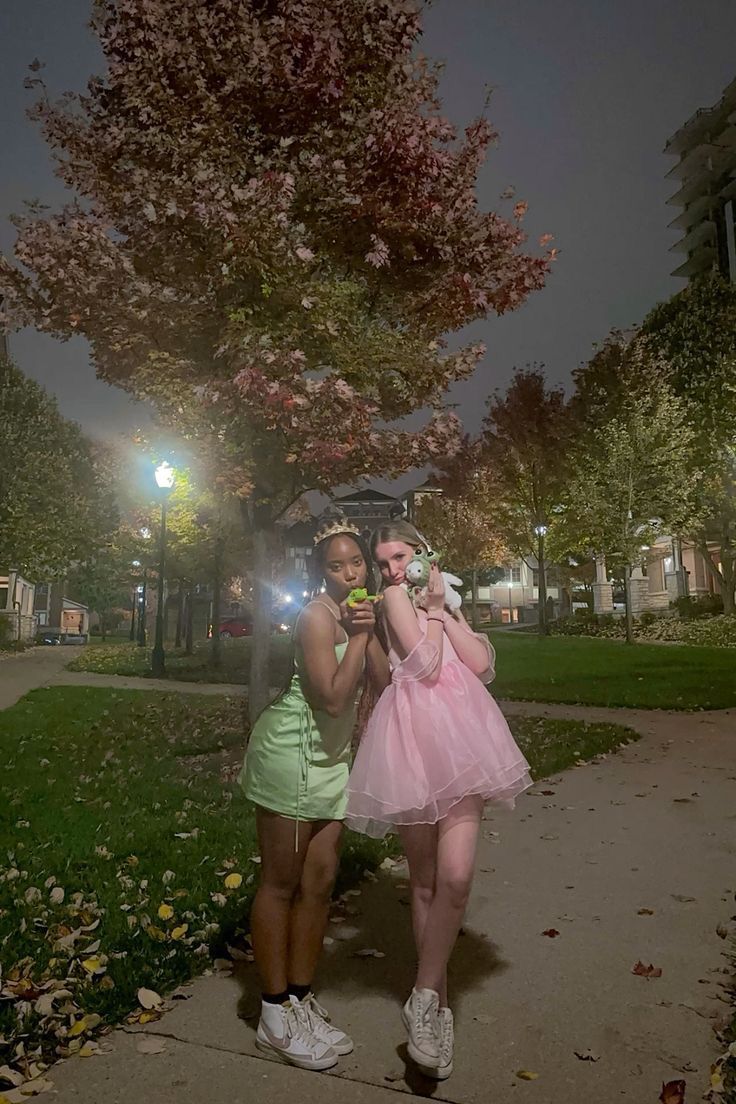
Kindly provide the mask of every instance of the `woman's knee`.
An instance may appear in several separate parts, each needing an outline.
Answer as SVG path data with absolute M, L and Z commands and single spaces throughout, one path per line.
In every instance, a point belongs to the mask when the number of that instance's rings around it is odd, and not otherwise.
M 468 900 L 472 885 L 472 872 L 447 873 L 438 879 L 437 890 L 438 895 L 442 895 L 454 908 L 464 908 Z
M 336 855 L 334 858 L 324 858 L 317 862 L 313 862 L 306 865 L 301 877 L 299 888 L 300 896 L 324 903 L 329 902 L 336 880 L 338 865 L 338 859 Z

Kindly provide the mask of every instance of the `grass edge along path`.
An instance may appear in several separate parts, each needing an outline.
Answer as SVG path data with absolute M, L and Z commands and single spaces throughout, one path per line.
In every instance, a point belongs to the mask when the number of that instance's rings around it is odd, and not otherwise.
M 489 636 L 497 651 L 497 677 L 491 688 L 495 698 L 574 704 L 651 709 L 696 710 L 736 707 L 736 650 L 688 645 L 626 644 L 622 642 L 578 637 L 539 637 L 507 631 L 492 631 Z M 191 658 L 179 653 L 167 657 L 167 678 L 191 682 L 246 683 L 248 674 L 250 639 L 223 641 L 222 667 L 215 671 L 208 664 L 208 644 L 199 645 Z M 124 644 L 102 648 L 89 647 L 69 665 L 68 670 L 108 674 L 151 676 L 147 650 Z M 273 659 L 270 684 L 281 685 L 289 675 L 290 640 L 278 635 L 272 639 Z
M 95 1037 L 131 1014 L 141 1023 L 160 1017 L 161 1007 L 143 1008 L 138 1001 L 139 988 L 164 994 L 202 971 L 236 936 L 244 934 L 258 867 L 252 811 L 233 783 L 243 746 L 243 702 L 172 694 L 79 687 L 58 687 L 34 692 L 0 715 L 0 751 L 6 764 L 0 783 L 0 958 L 2 964 L 0 1017 L 1 1059 L 19 1080 L 42 1081 L 46 1065 L 63 1056 L 95 1053 Z M 638 737 L 621 726 L 521 717 L 510 722 L 538 780 L 585 759 L 608 753 Z M 386 844 L 347 833 L 338 891 L 343 892 L 397 850 L 392 839 Z M 0 1077 L 0 1094 L 12 1101 L 21 1088 L 5 1087 Z

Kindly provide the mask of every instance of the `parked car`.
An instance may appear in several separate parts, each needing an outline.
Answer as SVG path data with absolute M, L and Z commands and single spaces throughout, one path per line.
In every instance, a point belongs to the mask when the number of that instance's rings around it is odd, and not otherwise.
M 36 639 L 36 643 L 42 645 L 82 645 L 86 644 L 88 639 L 87 634 L 69 633 L 59 629 L 42 629 L 37 632 Z
M 253 635 L 253 621 L 250 616 L 242 616 L 230 617 L 221 620 L 219 630 L 219 636 L 224 639 L 233 638 L 244 637 Z
M 253 619 L 248 615 L 239 615 L 222 619 L 219 628 L 219 635 L 221 639 L 227 639 L 253 636 Z M 271 629 L 272 633 L 287 633 L 291 631 L 289 625 L 279 618 L 272 620 Z M 208 637 L 212 637 L 212 626 L 209 626 Z

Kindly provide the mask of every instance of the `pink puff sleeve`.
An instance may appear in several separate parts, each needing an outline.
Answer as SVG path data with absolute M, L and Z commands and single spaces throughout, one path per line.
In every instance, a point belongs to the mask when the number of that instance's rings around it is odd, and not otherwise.
M 488 638 L 484 633 L 474 633 L 477 639 L 483 643 L 488 653 L 488 666 L 478 677 L 484 685 L 490 684 L 495 678 L 496 673 L 495 668 L 495 651 Z
M 440 653 L 438 647 L 425 638 L 421 639 L 402 661 L 392 670 L 392 681 L 420 681 L 432 675 L 441 661 Z

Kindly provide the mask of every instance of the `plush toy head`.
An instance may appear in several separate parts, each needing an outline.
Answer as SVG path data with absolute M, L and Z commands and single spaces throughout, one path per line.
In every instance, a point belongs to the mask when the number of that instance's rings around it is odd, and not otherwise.
M 437 553 L 431 550 L 425 553 L 423 552 L 418 552 L 409 560 L 405 572 L 405 578 L 407 583 L 411 586 L 421 588 L 426 586 L 429 582 L 431 565 L 439 563 L 439 557 Z

